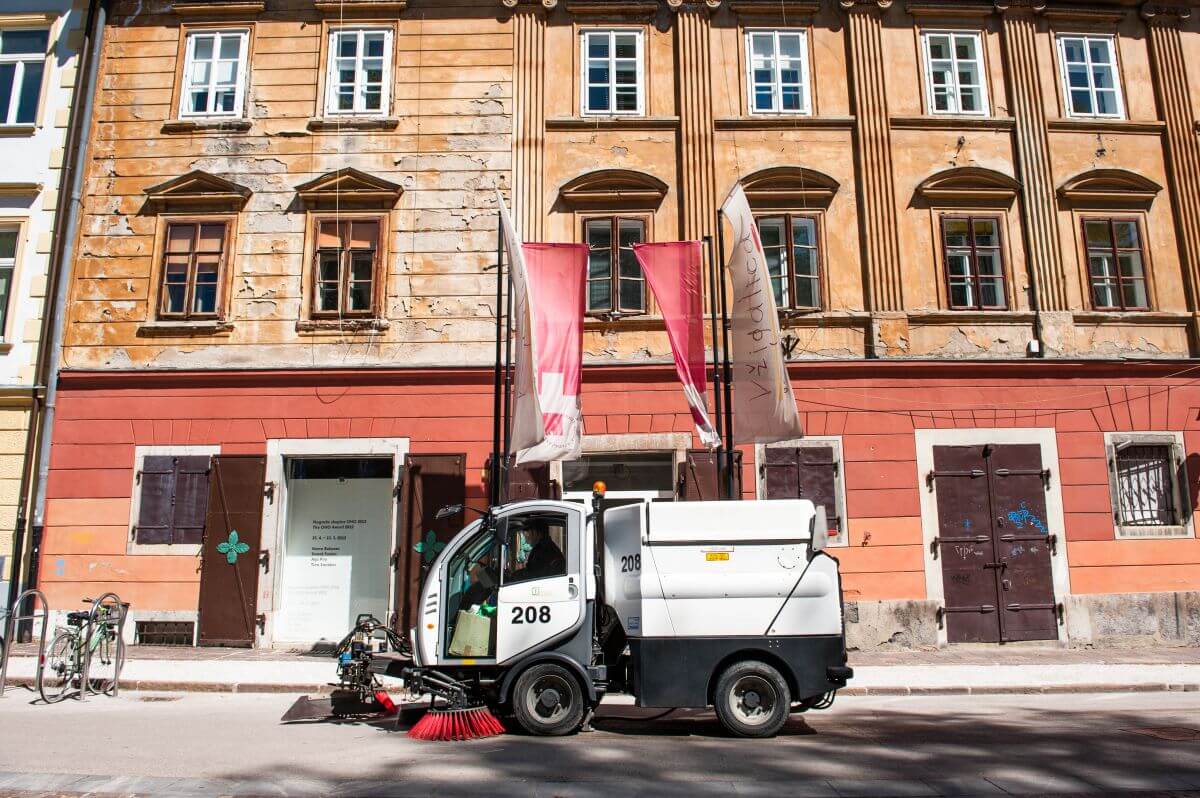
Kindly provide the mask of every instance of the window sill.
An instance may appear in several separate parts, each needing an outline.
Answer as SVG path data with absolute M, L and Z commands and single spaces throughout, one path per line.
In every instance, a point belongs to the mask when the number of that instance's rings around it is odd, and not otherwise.
M 157 321 L 144 323 L 136 328 L 136 335 L 140 337 L 162 337 L 195 336 L 226 334 L 232 332 L 235 326 L 231 323 L 220 319 L 210 321 Z
M 390 328 L 390 322 L 384 319 L 376 318 L 349 318 L 345 319 L 309 319 L 297 321 L 295 326 L 297 333 L 358 332 L 383 331 Z
M 1012 131 L 1015 127 L 1015 118 L 1007 116 L 991 116 L 944 114 L 932 114 L 920 116 L 893 116 L 888 119 L 891 129 L 906 130 L 974 129 L 979 130 Z
M 547 119 L 545 123 L 547 131 L 590 130 L 594 129 L 617 130 L 629 130 L 678 129 L 680 125 L 680 116 L 657 117 L 628 115 L 624 116 L 591 115 L 575 117 L 563 117 Z
M 909 323 L 933 325 L 983 324 L 1033 324 L 1037 315 L 1031 311 L 1021 311 L 1005 309 L 986 310 L 978 309 L 938 309 L 926 311 L 918 311 L 909 314 Z
M 857 118 L 853 116 L 769 115 L 765 115 L 724 118 L 714 119 L 714 130 L 748 130 L 814 128 L 853 129 Z
M 155 544 L 137 543 L 131 539 L 127 549 L 127 554 L 133 556 L 181 556 L 196 557 L 201 553 L 201 544 Z
M 1115 536 L 1117 540 L 1177 539 L 1194 537 L 1189 526 L 1127 526 L 1115 525 Z
M 785 309 L 778 312 L 781 330 L 800 328 L 861 328 L 870 322 L 871 313 L 856 311 L 842 311 L 832 312 L 820 309 L 807 311 Z
M 11 125 L 0 125 L 0 136 L 12 136 L 12 137 L 33 135 L 37 130 L 37 124 L 15 124 Z
M 345 117 L 323 117 L 310 119 L 306 126 L 309 131 L 318 132 L 333 132 L 349 130 L 386 131 L 397 129 L 399 122 L 398 118 L 392 117 L 375 117 L 347 116 Z
M 229 119 L 179 119 L 169 120 L 163 123 L 161 132 L 165 134 L 193 133 L 202 132 L 244 132 L 250 130 L 252 124 L 250 120 L 239 118 L 231 118 Z
M 1166 123 L 1161 121 L 1137 121 L 1100 117 L 1076 117 L 1072 118 L 1051 119 L 1047 123 L 1048 130 L 1057 131 L 1091 133 L 1118 133 L 1164 135 L 1166 128 Z
M 1154 325 L 1185 326 L 1189 324 L 1192 318 L 1191 314 L 1146 310 L 1117 311 L 1085 310 L 1072 313 L 1075 323 L 1110 324 L 1145 324 Z
M 12 350 L 14 345 L 13 342 L 0 340 L 0 355 L 6 355 Z
M 608 332 L 613 331 L 657 331 L 666 329 L 663 318 L 642 313 L 643 314 L 625 314 L 591 315 L 585 316 L 583 324 L 584 331 Z

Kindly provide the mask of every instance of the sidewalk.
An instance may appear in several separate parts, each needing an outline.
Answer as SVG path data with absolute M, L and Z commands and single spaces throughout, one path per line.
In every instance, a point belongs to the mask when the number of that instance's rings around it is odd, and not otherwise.
M 1017 647 L 950 647 L 938 650 L 880 652 L 851 652 L 850 661 L 856 675 L 841 695 L 865 695 L 1078 692 L 1104 692 L 1200 690 L 1200 648 L 1074 649 L 1022 645 Z M 317 692 L 328 689 L 328 683 L 337 676 L 333 657 L 301 652 L 276 650 L 129 646 L 121 681 L 125 689 L 230 692 Z M 9 684 L 29 684 L 36 675 L 35 646 L 15 646 L 9 666 Z

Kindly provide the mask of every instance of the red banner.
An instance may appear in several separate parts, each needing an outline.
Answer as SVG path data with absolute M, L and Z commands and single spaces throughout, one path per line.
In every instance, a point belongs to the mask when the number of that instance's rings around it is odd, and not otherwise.
M 517 464 L 577 458 L 581 455 L 582 417 L 580 400 L 582 365 L 582 325 L 585 312 L 585 291 L 588 248 L 583 244 L 524 243 L 522 247 L 527 278 L 533 335 L 537 343 L 536 373 L 539 405 L 544 425 L 544 441 L 516 453 Z M 519 412 L 519 396 L 513 409 Z
M 635 244 L 633 250 L 661 312 L 685 395 L 701 441 L 710 448 L 718 447 L 720 439 L 709 418 L 705 405 L 706 373 L 701 284 L 701 243 L 696 241 Z

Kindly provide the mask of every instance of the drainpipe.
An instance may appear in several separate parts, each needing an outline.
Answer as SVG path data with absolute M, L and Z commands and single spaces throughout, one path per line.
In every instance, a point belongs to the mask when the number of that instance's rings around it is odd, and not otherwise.
M 25 583 L 30 588 L 38 586 L 40 551 L 44 529 L 46 490 L 63 334 L 69 282 L 68 277 L 74 257 L 81 212 L 84 165 L 87 153 L 86 133 L 91 127 L 97 76 L 108 0 L 90 0 L 81 55 L 84 60 L 73 92 L 71 123 L 64 162 L 69 172 L 63 175 L 63 185 L 69 188 L 67 205 L 59 211 L 61 223 L 56 225 L 52 253 L 48 297 L 53 297 L 53 303 L 44 314 L 38 359 L 39 383 L 46 388 L 36 429 L 31 416 L 27 462 L 36 439 L 36 458 L 30 471 L 35 477 L 30 491 L 33 495 L 33 518 Z M 29 636 L 30 624 L 22 629 L 21 638 Z M 20 519 L 17 527 L 23 530 L 24 519 Z

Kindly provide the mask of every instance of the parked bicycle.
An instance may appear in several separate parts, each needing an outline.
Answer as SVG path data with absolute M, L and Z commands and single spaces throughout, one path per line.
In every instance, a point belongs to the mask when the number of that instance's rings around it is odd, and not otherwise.
M 102 603 L 93 607 L 94 617 L 89 627 L 89 611 L 68 612 L 67 627 L 58 629 L 38 671 L 37 686 L 42 699 L 49 704 L 60 701 L 73 691 L 87 688 L 108 695 L 114 693 L 124 661 L 124 644 L 120 634 L 122 615 L 128 608 L 128 604 Z M 94 604 L 92 599 L 84 598 L 84 604 Z M 85 671 L 90 685 L 83 685 Z

